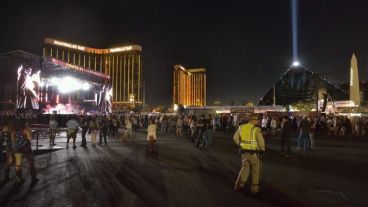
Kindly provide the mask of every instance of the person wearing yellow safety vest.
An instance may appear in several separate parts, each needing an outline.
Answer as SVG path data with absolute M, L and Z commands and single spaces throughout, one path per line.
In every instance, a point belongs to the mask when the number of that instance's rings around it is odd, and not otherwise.
M 256 126 L 259 124 L 259 118 L 257 114 L 252 114 L 249 118 L 248 123 L 240 125 L 233 138 L 234 142 L 239 146 L 239 151 L 241 154 L 242 162 L 242 166 L 235 184 L 235 190 L 240 190 L 244 187 L 250 173 L 251 175 L 251 185 L 250 189 L 252 194 L 256 194 L 260 191 L 259 185 L 261 173 L 262 166 L 262 162 L 261 158 L 265 150 L 265 144 L 263 136 L 259 127 Z

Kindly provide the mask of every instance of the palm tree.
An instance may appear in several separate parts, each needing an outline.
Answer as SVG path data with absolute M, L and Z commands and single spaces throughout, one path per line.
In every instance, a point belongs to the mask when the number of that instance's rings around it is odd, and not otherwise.
M 318 106 L 319 94 L 319 90 L 324 87 L 321 76 L 319 73 L 313 73 L 312 78 L 313 79 L 312 92 L 313 92 L 315 97 L 316 111 L 317 112 L 319 111 Z

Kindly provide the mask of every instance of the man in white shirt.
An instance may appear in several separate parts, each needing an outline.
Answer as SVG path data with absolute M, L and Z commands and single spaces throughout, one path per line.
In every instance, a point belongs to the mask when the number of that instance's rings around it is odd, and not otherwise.
M 126 119 L 125 122 L 126 131 L 125 132 L 125 137 L 128 137 L 129 136 L 131 142 L 133 137 L 132 130 L 132 125 L 133 125 L 130 117 Z
M 177 119 L 176 130 L 176 134 L 179 138 L 180 137 L 182 136 L 183 124 L 183 120 L 179 115 L 178 121 Z
M 277 126 L 277 122 L 275 118 L 273 117 L 270 124 L 271 128 L 271 134 L 274 135 L 276 134 Z
M 148 140 L 147 152 L 157 152 L 156 139 L 157 139 L 156 132 L 156 125 L 154 120 L 150 120 L 150 124 L 148 125 L 147 132 L 147 142 Z
M 73 138 L 73 149 L 75 149 L 77 148 L 75 144 L 76 138 L 78 132 L 79 124 L 76 120 L 75 116 L 71 116 L 73 117 L 66 123 L 67 129 L 67 144 L 66 148 L 68 148 L 68 146 L 70 138 Z
M 49 123 L 50 131 L 50 136 L 49 134 L 50 140 L 50 146 L 54 146 L 56 145 L 55 143 L 55 139 L 58 126 L 58 123 L 53 115 L 52 117 L 51 115 Z
M 262 130 L 267 130 L 267 123 L 268 121 L 266 116 L 263 116 L 261 123 L 261 126 Z

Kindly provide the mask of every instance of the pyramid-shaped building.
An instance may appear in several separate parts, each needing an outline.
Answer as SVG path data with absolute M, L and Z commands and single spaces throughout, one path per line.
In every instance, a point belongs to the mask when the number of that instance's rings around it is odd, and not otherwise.
M 333 101 L 340 100 L 348 100 L 348 95 L 346 91 L 331 83 L 324 78 L 320 75 L 302 66 L 291 66 L 282 76 L 271 88 L 266 94 L 256 105 L 273 105 L 275 100 L 275 105 L 279 105 L 286 106 L 291 105 L 298 102 L 314 102 L 316 98 L 316 94 L 317 90 L 321 93 L 320 91 L 327 95 L 328 99 Z M 323 97 L 319 96 L 319 100 Z

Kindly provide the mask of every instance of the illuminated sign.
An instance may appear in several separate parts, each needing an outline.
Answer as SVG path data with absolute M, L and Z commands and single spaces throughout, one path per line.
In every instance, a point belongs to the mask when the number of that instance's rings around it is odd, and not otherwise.
M 121 47 L 119 47 L 108 49 L 97 49 L 83 46 L 66 42 L 61 41 L 49 38 L 45 38 L 45 43 L 73 49 L 89 52 L 100 54 L 105 54 L 118 52 L 133 51 L 142 51 L 142 47 L 138 45 L 133 45 Z
M 113 53 L 114 52 L 118 52 L 129 51 L 133 49 L 133 46 L 128 46 L 124 47 L 121 47 L 109 49 L 109 52 Z
M 110 76 L 106 74 L 98 72 L 91 70 L 75 65 L 68 63 L 52 58 L 52 62 L 56 64 L 64 66 L 72 69 L 78 71 L 88 73 L 92 75 L 107 79 L 110 79 Z
M 55 40 L 54 41 L 53 43 L 56 45 L 62 46 L 74 49 L 76 49 L 84 51 L 85 49 L 85 47 L 83 46 L 81 46 L 69 43 L 59 41 Z
M 345 100 L 347 101 L 335 101 L 334 104 L 335 107 L 354 107 L 355 105 L 354 101 L 350 100 Z
M 230 112 L 233 113 L 252 113 L 254 112 L 254 108 L 252 107 L 231 107 Z

